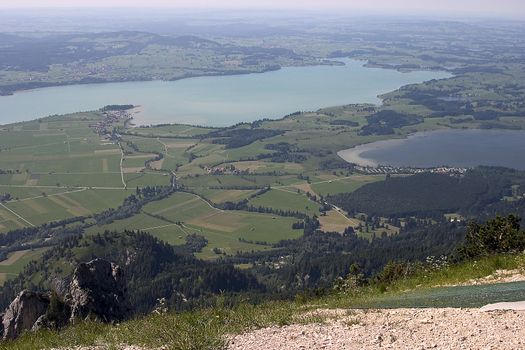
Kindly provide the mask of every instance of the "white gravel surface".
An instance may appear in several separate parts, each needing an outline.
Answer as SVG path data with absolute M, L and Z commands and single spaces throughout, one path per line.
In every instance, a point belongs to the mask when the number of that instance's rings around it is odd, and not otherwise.
M 489 311 L 504 310 L 525 311 L 525 301 L 522 301 L 518 302 L 504 302 L 492 304 L 489 304 L 484 306 L 479 310 L 487 312 Z
M 453 349 L 525 349 L 525 313 L 516 311 L 500 311 L 484 312 L 479 309 L 396 309 L 392 310 L 347 311 L 343 310 L 319 311 L 333 317 L 323 324 L 294 325 L 282 327 L 271 327 L 232 337 L 229 342 L 227 350 L 328 349 Z

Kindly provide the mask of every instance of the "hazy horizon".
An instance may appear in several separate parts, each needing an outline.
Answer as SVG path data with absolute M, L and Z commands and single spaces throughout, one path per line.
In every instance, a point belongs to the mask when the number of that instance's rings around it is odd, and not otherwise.
M 260 10 L 269 9 L 308 11 L 342 11 L 346 14 L 357 13 L 405 14 L 430 14 L 487 16 L 510 17 L 525 17 L 525 2 L 520 0 L 464 0 L 460 1 L 454 0 L 442 0 L 429 3 L 415 0 L 378 0 L 374 1 L 360 0 L 273 0 L 260 1 L 252 0 L 221 0 L 217 1 L 195 0 L 108 0 L 19 0 L 15 2 L 0 2 L 0 8 L 9 9 L 54 8 L 148 8 L 197 9 L 206 10 L 233 9 Z

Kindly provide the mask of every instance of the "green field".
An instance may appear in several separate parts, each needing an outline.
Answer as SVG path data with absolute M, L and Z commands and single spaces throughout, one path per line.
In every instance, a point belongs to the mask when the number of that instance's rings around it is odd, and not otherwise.
M 0 262 L 0 286 L 8 279 L 14 277 L 32 260 L 36 260 L 45 252 L 47 248 L 41 248 L 33 250 L 25 250 L 13 252 L 8 255 L 8 259 Z
M 315 193 L 324 196 L 342 193 L 352 192 L 365 185 L 373 182 L 385 180 L 385 175 L 356 175 L 348 177 L 344 176 L 332 176 L 328 175 L 326 176 L 312 181 L 311 187 Z
M 278 216 L 240 211 L 224 211 L 213 208 L 208 203 L 198 196 L 187 193 L 176 193 L 166 199 L 148 204 L 143 208 L 142 213 L 127 219 L 117 221 L 108 225 L 91 227 L 87 232 L 93 234 L 108 230 L 122 230 L 131 228 L 148 232 L 157 237 L 171 244 L 183 244 L 187 234 L 196 234 L 205 236 L 209 243 L 202 252 L 196 255 L 205 258 L 216 258 L 217 254 L 213 253 L 213 248 L 218 248 L 228 254 L 234 254 L 238 251 L 245 251 L 269 249 L 268 245 L 255 244 L 255 242 L 275 243 L 281 240 L 295 238 L 302 234 L 302 230 L 294 230 L 290 227 L 298 219 L 278 217 Z M 245 240 L 242 243 L 239 239 Z
M 285 211 L 295 211 L 307 214 L 308 216 L 318 215 L 320 206 L 318 203 L 309 200 L 304 195 L 288 189 L 273 189 L 268 192 L 254 199 L 250 200 L 250 204 L 256 207 L 260 206 L 272 208 Z

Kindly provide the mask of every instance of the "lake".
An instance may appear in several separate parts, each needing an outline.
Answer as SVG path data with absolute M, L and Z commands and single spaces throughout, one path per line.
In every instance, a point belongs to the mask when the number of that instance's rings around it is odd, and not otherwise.
M 394 166 L 431 167 L 436 167 L 444 165 L 459 167 L 474 167 L 479 165 L 502 166 L 521 170 L 525 170 L 525 131 L 519 130 L 440 130 L 436 131 L 416 133 L 405 139 L 385 140 L 362 145 L 338 152 L 339 156 L 349 162 L 365 166 L 389 165 Z
M 326 66 L 292 67 L 270 72 L 255 74 L 190 78 L 171 82 L 159 81 L 76 85 L 44 88 L 20 92 L 13 95 L 0 97 L 0 124 L 29 120 L 55 114 L 63 114 L 81 111 L 94 110 L 110 104 L 132 104 L 141 106 L 141 113 L 135 116 L 135 124 L 140 125 L 167 123 L 182 123 L 211 126 L 226 126 L 245 121 L 252 121 L 263 118 L 275 119 L 296 111 L 316 110 L 324 107 L 355 103 L 380 103 L 379 95 L 396 89 L 404 85 L 436 79 L 447 78 L 450 74 L 443 72 L 419 71 L 407 73 L 377 68 L 367 68 L 363 66 L 364 62 L 346 59 L 340 59 L 347 64 L 343 66 Z

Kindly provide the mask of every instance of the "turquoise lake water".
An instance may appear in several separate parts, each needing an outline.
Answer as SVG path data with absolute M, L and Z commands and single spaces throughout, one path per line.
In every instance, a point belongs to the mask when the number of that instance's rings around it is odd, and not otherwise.
M 159 81 L 77 85 L 45 88 L 20 92 L 13 95 L 0 97 L 0 124 L 29 120 L 50 115 L 97 109 L 108 104 L 132 104 L 142 106 L 142 112 L 135 117 L 135 125 L 143 125 L 165 123 L 183 123 L 213 126 L 226 126 L 245 121 L 252 121 L 263 118 L 278 118 L 296 111 L 315 110 L 324 107 L 354 103 L 381 103 L 377 96 L 408 84 L 449 77 L 449 73 L 424 71 L 406 73 L 378 68 L 366 68 L 361 61 L 344 59 L 346 66 L 326 66 L 292 67 L 266 73 L 228 76 L 200 77 L 169 82 Z

